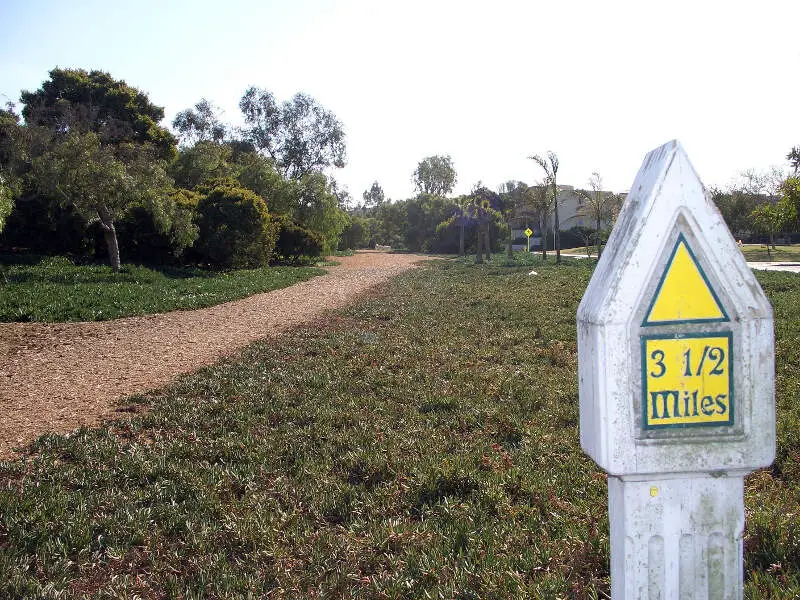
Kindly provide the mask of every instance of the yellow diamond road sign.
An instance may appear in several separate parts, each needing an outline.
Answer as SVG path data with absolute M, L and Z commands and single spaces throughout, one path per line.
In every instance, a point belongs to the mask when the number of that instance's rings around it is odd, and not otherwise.
M 527 237 L 529 238 L 533 233 L 533 232 L 530 228 L 526 228 L 526 229 L 524 232 L 526 236 Z

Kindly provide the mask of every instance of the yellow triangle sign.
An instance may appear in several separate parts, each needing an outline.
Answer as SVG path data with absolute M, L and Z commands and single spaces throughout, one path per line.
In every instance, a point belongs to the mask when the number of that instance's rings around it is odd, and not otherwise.
M 682 234 L 680 234 L 658 286 L 643 325 L 660 325 L 674 323 L 728 321 L 728 317 L 711 285 Z

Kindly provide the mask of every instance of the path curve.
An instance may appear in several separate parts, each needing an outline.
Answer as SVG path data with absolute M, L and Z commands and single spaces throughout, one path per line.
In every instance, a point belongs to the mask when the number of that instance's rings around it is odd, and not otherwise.
M 418 255 L 392 254 L 362 251 L 351 257 L 336 258 L 340 265 L 327 268 L 328 273 L 285 288 L 208 308 L 118 319 L 112 321 L 44 324 L 38 323 L 0 323 L 0 458 L 12 458 L 15 449 L 50 431 L 65 433 L 83 425 L 93 425 L 115 415 L 114 409 L 119 399 L 165 385 L 179 376 L 232 354 L 255 340 L 275 335 L 318 318 L 327 310 L 342 308 L 369 289 L 411 268 L 424 258 Z

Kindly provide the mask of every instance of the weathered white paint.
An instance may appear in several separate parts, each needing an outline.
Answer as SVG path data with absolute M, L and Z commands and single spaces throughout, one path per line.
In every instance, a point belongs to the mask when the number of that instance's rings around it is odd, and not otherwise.
M 581 446 L 609 475 L 609 500 L 612 552 L 612 597 L 617 600 L 635 598 L 741 598 L 741 537 L 744 519 L 741 481 L 747 472 L 770 464 L 774 458 L 775 442 L 773 321 L 771 307 L 681 146 L 675 140 L 647 154 L 578 310 L 578 336 Z M 703 340 L 728 336 L 731 360 L 729 379 L 734 420 L 729 424 L 705 423 L 648 428 L 643 413 L 643 378 L 651 385 L 658 373 L 646 360 L 643 336 L 663 336 L 678 340 L 697 335 Z M 653 325 L 644 322 L 679 239 L 686 242 L 701 273 L 728 317 L 714 322 L 685 321 Z M 698 380 L 705 381 L 708 366 Z
M 742 536 L 744 527 L 743 472 L 720 477 L 698 474 L 679 476 L 609 477 L 609 514 L 611 526 L 611 598 L 618 599 L 734 600 L 742 598 Z

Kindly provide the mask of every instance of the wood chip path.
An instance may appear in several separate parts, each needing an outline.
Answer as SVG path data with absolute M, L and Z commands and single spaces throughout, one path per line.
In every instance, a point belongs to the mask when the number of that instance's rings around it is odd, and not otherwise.
M 126 318 L 111 321 L 46 324 L 34 323 L 0 323 L 0 458 L 13 458 L 19 448 L 45 432 L 69 432 L 82 425 L 94 425 L 120 414 L 115 411 L 121 398 L 165 385 L 179 376 L 230 355 L 255 340 L 276 335 L 319 318 L 325 311 L 343 307 L 371 288 L 411 268 L 424 257 L 414 255 L 392 254 L 365 251 L 350 257 L 337 258 L 339 265 L 327 268 L 328 273 L 293 286 L 204 309 Z

